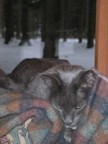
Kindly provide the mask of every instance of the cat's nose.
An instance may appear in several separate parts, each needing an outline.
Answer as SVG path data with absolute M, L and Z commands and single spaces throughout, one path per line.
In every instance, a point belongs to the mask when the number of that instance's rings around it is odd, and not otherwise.
M 63 122 L 67 125 L 71 124 L 73 122 L 69 120 L 69 122 L 66 118 L 62 118 Z
M 71 122 L 65 122 L 66 125 L 71 125 L 73 123 Z
M 63 116 L 63 120 L 65 124 L 70 125 L 72 123 L 73 119 L 73 118 L 69 113 L 68 115 L 64 114 Z

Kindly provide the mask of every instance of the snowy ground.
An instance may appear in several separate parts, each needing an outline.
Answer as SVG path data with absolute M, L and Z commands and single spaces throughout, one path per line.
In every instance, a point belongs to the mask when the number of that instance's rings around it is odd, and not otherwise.
M 31 43 L 33 45 L 29 46 L 25 45 L 26 46 L 18 46 L 19 41 L 15 39 L 13 39 L 11 43 L 9 45 L 5 45 L 3 39 L 0 39 L 0 68 L 1 68 L 7 73 L 11 72 L 17 64 L 21 61 L 26 58 L 30 58 L 34 57 L 38 58 L 42 58 L 43 54 L 43 48 L 44 44 L 39 39 L 33 40 L 32 38 Z M 66 59 L 70 61 L 70 63 L 74 64 L 78 64 L 83 66 L 87 68 L 90 68 L 94 66 L 94 48 L 90 49 L 87 49 L 86 46 L 86 40 L 82 40 L 84 41 L 80 44 L 79 45 L 78 40 L 74 39 L 69 39 L 65 42 L 64 42 L 61 40 L 59 40 L 59 47 L 58 52 L 60 60 L 61 58 Z

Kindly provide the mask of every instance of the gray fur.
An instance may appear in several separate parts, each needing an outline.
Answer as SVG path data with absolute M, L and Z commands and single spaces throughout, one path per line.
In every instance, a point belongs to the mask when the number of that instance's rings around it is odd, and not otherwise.
M 29 59 L 22 61 L 12 72 L 12 73 L 3 78 L 0 79 L 0 86 L 12 90 L 23 92 L 25 93 L 25 97 L 27 95 L 31 97 L 44 99 L 47 100 L 52 103 L 54 107 L 58 112 L 64 124 L 65 130 L 64 138 L 69 142 L 73 141 L 72 140 L 72 132 L 77 128 L 80 117 L 83 109 L 84 109 L 86 102 L 87 97 L 89 92 L 92 87 L 96 77 L 93 71 L 91 70 L 87 70 L 81 66 L 69 64 L 67 61 L 59 61 L 58 59 L 58 63 L 57 65 L 57 61 L 49 59 L 40 59 L 42 60 L 36 59 Z M 60 64 L 60 63 L 64 63 L 65 64 Z
M 18 91 L 23 92 L 26 88 L 28 84 L 30 79 L 31 79 L 31 76 L 37 75 L 37 74 L 42 72 L 56 65 L 58 65 L 62 63 L 66 63 L 68 64 L 70 63 L 66 60 L 62 59 L 44 58 L 41 59 L 37 58 L 27 58 L 29 59 L 25 59 L 18 64 L 13 70 L 11 73 L 5 76 L 0 78 L 0 87 L 11 90 L 12 91 Z
M 87 70 L 84 68 L 80 66 L 74 65 L 64 64 L 60 64 L 62 65 L 55 66 L 52 68 L 44 72 L 32 77 L 27 89 L 25 93 L 34 97 L 39 97 L 37 98 L 45 99 L 51 102 L 56 110 L 59 112 L 60 116 L 64 123 L 64 125 L 66 129 L 64 136 L 66 140 L 70 142 L 72 140 L 70 137 L 70 131 L 71 131 L 77 128 L 80 117 L 83 109 L 84 109 L 89 91 L 92 87 L 94 83 L 95 79 L 95 75 L 93 71 L 91 70 Z

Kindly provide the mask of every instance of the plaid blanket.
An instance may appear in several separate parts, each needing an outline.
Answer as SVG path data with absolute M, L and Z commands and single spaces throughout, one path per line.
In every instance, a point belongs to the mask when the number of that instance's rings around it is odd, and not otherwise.
M 0 143 L 3 144 L 12 144 L 10 143 L 17 144 L 68 144 L 63 137 L 63 132 L 64 134 L 62 123 L 58 115 L 54 109 L 53 108 L 51 104 L 46 101 L 35 99 L 30 98 L 30 96 L 25 98 L 26 97 L 19 93 L 14 93 L 0 88 L 0 139 Z M 76 134 L 74 144 L 108 144 L 108 81 L 107 77 L 102 76 L 104 75 L 97 73 L 97 79 L 95 82 L 94 86 L 89 94 L 87 102 L 87 105 L 83 112 Z
M 97 79 L 92 90 L 89 95 L 87 102 L 87 105 L 82 116 L 78 130 L 76 134 L 75 144 L 108 144 L 108 78 L 99 73 L 95 71 L 97 74 Z
M 67 144 L 67 143 L 63 137 L 62 123 L 58 115 L 54 109 L 51 104 L 46 101 L 38 99 L 34 99 L 29 97 L 26 97 L 19 93 L 10 92 L 10 91 L 3 89 L 0 88 L 0 138 L 0 143 L 3 144 L 12 144 L 10 143 L 19 144 L 63 144 Z

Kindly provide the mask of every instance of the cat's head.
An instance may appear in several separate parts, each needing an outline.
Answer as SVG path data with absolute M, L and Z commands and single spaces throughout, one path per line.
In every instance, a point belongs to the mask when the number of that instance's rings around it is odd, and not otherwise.
M 50 98 L 52 102 L 54 107 L 59 113 L 66 127 L 68 128 L 76 129 L 82 111 L 85 106 L 88 95 L 89 92 L 93 85 L 95 81 L 95 73 L 91 70 L 86 70 L 83 68 L 79 66 L 71 66 L 69 65 L 64 68 L 64 67 L 59 68 L 56 73 L 48 74 L 44 74 L 42 77 L 45 81 L 50 81 L 49 85 L 53 85 L 52 86 L 50 90 L 50 94 L 51 94 Z M 47 82 L 45 83 L 48 84 Z

